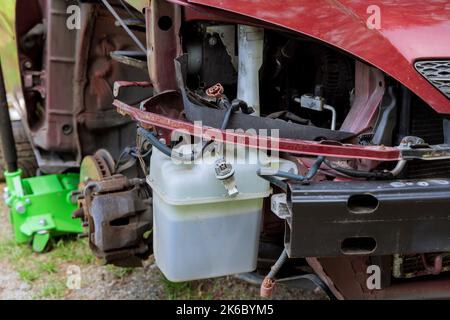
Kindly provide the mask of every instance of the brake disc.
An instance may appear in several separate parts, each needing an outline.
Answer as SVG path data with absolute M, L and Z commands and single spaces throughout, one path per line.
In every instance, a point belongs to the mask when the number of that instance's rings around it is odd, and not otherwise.
M 90 181 L 99 181 L 108 177 L 110 177 L 114 174 L 115 162 L 111 155 L 108 151 L 104 149 L 99 149 L 94 155 L 90 156 L 86 156 L 83 160 L 80 167 L 80 189 L 83 189 L 86 184 Z

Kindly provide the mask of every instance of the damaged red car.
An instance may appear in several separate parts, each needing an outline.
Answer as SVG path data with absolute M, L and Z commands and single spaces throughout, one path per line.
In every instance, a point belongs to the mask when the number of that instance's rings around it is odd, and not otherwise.
M 59 173 L 78 169 L 82 179 L 77 193 L 79 208 L 74 215 L 84 220 L 93 254 L 109 263 L 121 266 L 137 266 L 152 253 L 163 274 L 171 281 L 186 281 L 237 274 L 241 278 L 261 285 L 261 295 L 269 298 L 279 282 L 309 288 L 320 288 L 331 299 L 450 299 L 450 217 L 447 207 L 450 203 L 450 4 L 443 1 L 366 1 L 246 0 L 101 0 L 97 1 L 17 0 L 16 27 L 24 102 L 20 112 L 41 173 Z

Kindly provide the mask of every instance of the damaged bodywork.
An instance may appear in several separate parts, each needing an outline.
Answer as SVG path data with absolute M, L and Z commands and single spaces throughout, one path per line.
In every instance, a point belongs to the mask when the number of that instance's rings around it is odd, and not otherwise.
M 30 16 L 17 22 L 26 122 L 41 170 L 57 173 L 78 167 L 82 178 L 78 193 L 79 209 L 76 216 L 84 219 L 93 253 L 110 263 L 135 266 L 155 250 L 156 264 L 175 282 L 251 271 L 262 279 L 261 294 L 268 297 L 277 281 L 297 276 L 312 282 L 336 299 L 439 298 L 450 296 L 448 288 L 449 218 L 445 210 L 450 186 L 449 70 L 450 52 L 450 7 L 443 2 L 425 1 L 420 6 L 402 1 L 378 1 L 383 14 L 380 27 L 369 28 L 366 3 L 350 1 L 240 1 L 198 0 L 102 1 L 77 2 L 82 10 L 82 28 L 61 36 L 62 15 L 68 4 L 61 0 L 32 1 Z M 233 163 L 227 153 L 231 147 L 249 153 L 262 150 L 267 159 L 248 166 Z M 382 271 L 382 289 L 366 289 L 367 266 L 378 265 Z M 194 162 L 202 156 L 214 161 L 207 164 Z M 195 260 L 185 254 L 190 243 Z M 17 12 L 24 10 L 24 1 L 18 1 Z M 174 167 L 170 157 L 180 163 Z M 66 45 L 57 44 L 58 36 Z

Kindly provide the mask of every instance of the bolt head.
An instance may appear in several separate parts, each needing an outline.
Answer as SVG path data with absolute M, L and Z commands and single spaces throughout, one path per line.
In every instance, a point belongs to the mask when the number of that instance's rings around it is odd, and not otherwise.
M 213 47 L 214 46 L 216 45 L 218 41 L 216 37 L 214 36 L 213 36 L 209 38 L 208 41 L 209 45 Z
M 8 188 L 6 186 L 4 189 L 3 198 L 5 201 L 10 198 L 10 194 L 11 195 Z
M 46 219 L 40 219 L 39 221 L 39 225 L 43 226 L 47 225 L 47 223 Z
M 24 214 L 26 212 L 26 208 L 24 204 L 21 202 L 20 202 L 16 204 L 15 208 L 16 212 L 20 214 Z

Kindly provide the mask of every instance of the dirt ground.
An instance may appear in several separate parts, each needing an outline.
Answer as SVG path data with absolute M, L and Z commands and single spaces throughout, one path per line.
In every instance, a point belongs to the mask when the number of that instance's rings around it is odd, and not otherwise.
M 258 299 L 259 288 L 237 279 L 233 277 L 229 277 L 185 283 L 172 283 L 166 280 L 155 264 L 152 256 L 146 263 L 143 268 L 133 269 L 100 265 L 90 253 L 86 240 L 74 239 L 62 239 L 55 243 L 53 250 L 48 253 L 42 254 L 33 253 L 28 245 L 16 245 L 12 239 L 11 228 L 8 217 L 8 211 L 3 202 L 0 202 L 0 300 L 11 299 L 82 299 L 111 300 L 182 299 Z M 314 291 L 303 292 L 298 290 L 278 290 L 274 298 L 279 299 L 320 299 L 324 296 Z M 67 289 L 68 270 L 79 267 L 81 284 L 79 289 Z M 0 185 L 2 191 L 4 185 Z

